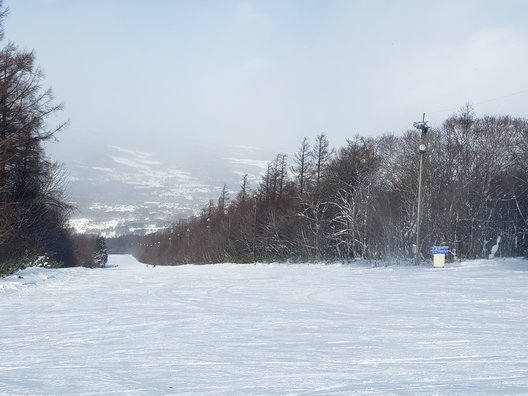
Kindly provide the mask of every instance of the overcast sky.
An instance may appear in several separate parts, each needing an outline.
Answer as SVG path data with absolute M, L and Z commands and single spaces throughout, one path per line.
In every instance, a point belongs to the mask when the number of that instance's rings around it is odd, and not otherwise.
M 426 112 L 433 127 L 467 102 L 475 103 L 476 113 L 504 113 L 528 117 L 528 0 L 483 1 L 344 1 L 282 0 L 278 1 L 116 0 L 3 0 L 11 11 L 5 23 L 6 38 L 26 49 L 33 49 L 58 100 L 65 103 L 64 116 L 72 120 L 67 135 L 74 137 L 88 136 L 113 141 L 133 135 L 138 143 L 145 139 L 167 145 L 186 137 L 198 140 L 270 148 L 285 152 L 295 151 L 301 139 L 325 132 L 334 146 L 343 145 L 346 138 L 357 134 L 373 136 L 386 132 L 402 133 Z

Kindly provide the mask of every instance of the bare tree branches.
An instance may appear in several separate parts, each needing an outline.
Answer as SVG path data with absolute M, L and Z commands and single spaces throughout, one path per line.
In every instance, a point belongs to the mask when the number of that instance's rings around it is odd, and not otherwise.
M 0 51 L 0 209 L 0 260 L 12 260 L 28 254 L 55 256 L 51 258 L 63 261 L 73 261 L 65 225 L 66 220 L 71 207 L 63 201 L 60 172 L 57 166 L 45 156 L 43 143 L 54 138 L 54 134 L 65 127 L 67 123 L 61 123 L 49 128 L 46 122 L 49 116 L 62 109 L 62 105 L 55 103 L 51 90 L 42 88 L 42 72 L 35 64 L 34 53 L 18 50 L 16 46 L 10 43 Z M 0 14 L 0 22 L 7 12 L 3 10 Z
M 231 201 L 227 213 L 222 195 L 216 208 L 207 213 L 224 213 L 222 220 L 206 222 L 203 216 L 175 226 L 178 234 L 187 236 L 174 245 L 181 249 L 172 256 L 158 246 L 167 246 L 166 234 L 149 236 L 149 248 L 142 257 L 156 263 L 192 262 L 296 260 L 351 260 L 357 258 L 377 260 L 399 260 L 411 257 L 416 230 L 416 206 L 419 135 L 413 130 L 399 136 L 385 135 L 376 139 L 356 136 L 334 154 L 324 134 L 317 137 L 315 148 L 311 150 L 305 138 L 294 157 L 290 175 L 286 170 L 286 156 L 280 154 L 270 163 L 257 191 L 249 193 L 246 177 L 236 200 Z M 460 257 L 487 257 L 491 248 L 491 242 L 501 240 L 497 255 L 527 254 L 528 247 L 528 121 L 505 116 L 476 118 L 468 106 L 459 114 L 455 114 L 431 132 L 424 164 L 423 239 L 419 248 L 425 256 L 430 245 L 447 243 Z

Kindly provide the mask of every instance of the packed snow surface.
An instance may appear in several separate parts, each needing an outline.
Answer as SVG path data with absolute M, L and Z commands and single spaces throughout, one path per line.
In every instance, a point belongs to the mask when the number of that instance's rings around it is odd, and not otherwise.
M 0 394 L 101 394 L 152 395 L 171 394 L 360 395 L 379 394 L 528 394 L 528 262 L 521 259 L 500 259 L 449 264 L 443 269 L 434 269 L 430 266 L 400 266 L 373 268 L 367 265 L 292 265 L 280 264 L 147 267 L 128 256 L 110 256 L 111 268 L 90 270 L 81 268 L 56 270 L 30 269 L 0 281 Z

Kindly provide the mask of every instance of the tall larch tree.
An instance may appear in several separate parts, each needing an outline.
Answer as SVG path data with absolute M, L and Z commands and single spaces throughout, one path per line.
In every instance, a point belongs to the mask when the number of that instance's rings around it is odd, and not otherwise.
M 34 53 L 20 50 L 12 43 L 8 43 L 0 52 L 0 235 L 0 260 L 16 260 L 26 255 L 48 255 L 59 261 L 71 262 L 73 257 L 65 226 L 70 207 L 63 201 L 59 168 L 45 155 L 44 144 L 52 140 L 55 134 L 65 128 L 66 123 L 61 123 L 51 126 L 46 123 L 50 116 L 62 109 L 62 105 L 55 103 L 51 89 L 43 89 L 43 75 L 41 69 L 36 66 Z M 7 13 L 0 1 L 0 23 Z

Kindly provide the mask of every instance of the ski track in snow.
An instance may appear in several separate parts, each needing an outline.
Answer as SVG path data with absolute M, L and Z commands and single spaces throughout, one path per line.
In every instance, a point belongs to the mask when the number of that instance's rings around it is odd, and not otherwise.
M 217 394 L 313 395 L 528 394 L 528 262 L 521 259 L 500 259 L 449 264 L 442 270 L 424 266 L 373 268 L 363 265 L 291 265 L 281 264 L 185 266 L 148 268 L 129 256 L 110 256 L 110 263 L 118 267 L 92 270 L 81 268 L 55 270 L 29 269 L 0 281 L 0 395 L 45 395 L 70 394 L 106 395 Z

